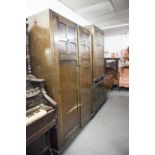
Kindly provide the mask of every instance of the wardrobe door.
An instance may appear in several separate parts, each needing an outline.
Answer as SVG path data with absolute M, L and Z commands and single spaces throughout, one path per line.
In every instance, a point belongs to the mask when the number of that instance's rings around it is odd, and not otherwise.
M 100 65 L 99 70 L 99 75 L 103 76 L 104 74 L 104 36 L 100 31 L 99 40 L 99 48 L 98 55 L 99 67 Z
M 58 16 L 57 19 L 57 36 L 56 36 L 59 59 L 59 65 L 60 85 L 61 103 L 63 131 L 64 140 L 67 141 L 74 133 L 75 130 L 79 128 L 80 124 L 80 113 L 78 103 L 78 66 L 77 62 L 78 58 L 77 45 L 77 25 L 72 23 L 66 19 Z
M 93 74 L 93 79 L 94 81 L 98 79 L 103 76 L 104 72 L 104 54 L 103 39 L 103 35 L 99 30 L 95 29 L 94 34 L 94 44 L 93 59 L 93 64 L 94 62 L 93 67 L 94 67 L 93 70 L 94 71 Z
M 92 82 L 92 69 L 91 64 L 92 66 L 91 46 L 91 35 L 89 31 L 81 27 L 79 29 L 79 54 L 80 72 L 80 96 L 81 114 L 81 125 L 84 125 L 89 119 L 91 115 L 93 110 L 92 103 L 92 96 L 91 92 Z

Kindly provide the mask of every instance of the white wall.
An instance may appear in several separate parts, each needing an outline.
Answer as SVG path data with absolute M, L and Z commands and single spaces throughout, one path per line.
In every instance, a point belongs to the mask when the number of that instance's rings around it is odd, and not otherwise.
M 86 20 L 77 14 L 69 8 L 64 5 L 57 0 L 26 0 L 26 15 L 27 17 L 32 15 L 49 8 L 54 11 L 67 18 L 82 26 L 90 25 L 92 23 L 90 23 Z
M 122 49 L 126 49 L 129 45 L 129 33 L 124 33 L 122 34 L 112 35 L 106 36 L 105 34 L 104 43 L 105 57 L 111 57 L 111 53 L 117 53 L 119 58 L 121 55 L 121 53 Z

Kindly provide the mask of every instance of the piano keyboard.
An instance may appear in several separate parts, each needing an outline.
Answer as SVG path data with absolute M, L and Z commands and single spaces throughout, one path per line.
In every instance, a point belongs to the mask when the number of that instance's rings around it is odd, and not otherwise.
M 43 117 L 47 114 L 47 111 L 43 109 L 39 108 L 41 109 L 38 109 L 29 114 L 27 114 L 26 119 L 26 126 L 30 125 L 30 124 L 39 119 Z

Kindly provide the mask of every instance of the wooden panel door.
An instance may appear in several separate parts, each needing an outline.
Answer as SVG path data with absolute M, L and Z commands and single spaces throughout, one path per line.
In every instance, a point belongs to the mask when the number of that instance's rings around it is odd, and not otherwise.
M 92 94 L 91 90 L 92 84 L 92 66 L 91 68 L 92 63 L 91 46 L 91 35 L 89 31 L 81 27 L 79 27 L 78 35 L 79 37 L 78 44 L 79 42 L 79 54 L 80 72 L 80 96 L 81 114 L 81 125 L 84 125 L 89 119 L 91 115 L 93 110 L 92 101 Z
M 94 66 L 93 71 L 93 79 L 94 81 L 103 76 L 104 74 L 104 48 L 103 44 L 104 40 L 103 40 L 104 38 L 102 37 L 104 37 L 102 33 L 99 30 L 95 29 L 94 34 L 94 45 L 93 60 L 94 65 L 93 68 Z
M 60 84 L 61 104 L 62 112 L 62 116 L 63 132 L 64 140 L 67 141 L 72 134 L 70 133 L 74 133 L 79 126 L 80 124 L 80 113 L 78 103 L 78 66 L 77 62 L 78 58 L 77 45 L 77 26 L 69 21 L 63 18 L 58 16 L 57 19 L 57 35 L 56 37 L 58 50 L 59 58 L 59 64 Z

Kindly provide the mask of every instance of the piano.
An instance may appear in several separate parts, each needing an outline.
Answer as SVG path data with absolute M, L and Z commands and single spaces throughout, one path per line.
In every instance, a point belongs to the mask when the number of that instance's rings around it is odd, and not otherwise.
M 27 77 L 27 83 L 28 87 L 26 91 L 26 138 L 27 144 L 31 143 L 33 141 L 41 135 L 47 131 L 55 125 L 56 123 L 55 114 L 56 116 L 56 102 L 49 97 L 46 92 L 44 88 L 44 84 L 45 80 L 32 78 Z
M 26 155 L 53 155 L 52 151 L 51 150 L 51 129 L 55 127 L 56 123 L 56 119 L 57 103 L 48 96 L 45 90 L 45 80 L 36 78 L 31 72 L 30 59 L 28 44 L 28 23 L 26 23 L 26 32 L 27 36 L 26 43 Z

